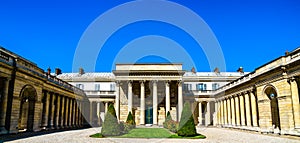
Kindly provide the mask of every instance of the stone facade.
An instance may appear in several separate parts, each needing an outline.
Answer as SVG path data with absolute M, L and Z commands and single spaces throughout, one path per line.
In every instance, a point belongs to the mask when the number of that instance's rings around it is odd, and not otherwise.
M 300 47 L 292 52 L 284 56 L 278 58 L 258 68 L 253 72 L 240 78 L 217 90 L 215 96 L 217 110 L 215 111 L 217 115 L 216 125 L 224 127 L 237 128 L 258 131 L 264 133 L 287 134 L 300 136 L 300 131 L 299 124 L 300 120 L 299 115 L 300 114 L 299 95 L 300 57 Z
M 26 131 L 39 131 L 45 129 L 54 129 L 67 128 L 84 125 L 84 118 L 80 111 L 83 107 L 85 96 L 83 91 L 47 73 L 46 73 L 35 64 L 3 48 L 0 48 L 0 107 L 0 134 L 15 133 Z

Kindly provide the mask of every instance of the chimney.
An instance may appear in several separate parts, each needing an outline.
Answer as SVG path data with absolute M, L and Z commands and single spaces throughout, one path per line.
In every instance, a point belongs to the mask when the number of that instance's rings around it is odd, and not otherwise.
M 214 71 L 216 74 L 220 74 L 220 72 L 218 67 L 217 66 L 214 70 Z
M 285 56 L 286 56 L 290 53 L 289 52 L 287 49 L 285 52 Z
M 58 75 L 62 74 L 61 69 L 60 68 L 56 68 L 55 70 L 55 74 Z
M 50 67 L 48 67 L 47 72 L 48 76 L 49 75 L 51 74 L 51 70 Z
M 194 66 L 191 70 L 192 73 L 195 74 L 196 74 L 196 72 Z
M 236 71 L 239 72 L 242 74 L 244 74 L 243 67 L 238 67 L 240 68 Z
M 79 74 L 82 75 L 84 74 L 84 70 L 81 66 L 79 69 Z

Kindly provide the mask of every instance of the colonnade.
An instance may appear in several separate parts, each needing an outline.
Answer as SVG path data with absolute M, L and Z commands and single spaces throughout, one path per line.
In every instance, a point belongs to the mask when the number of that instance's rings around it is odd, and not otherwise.
M 42 110 L 42 117 L 41 126 L 44 130 L 45 129 L 68 128 L 82 126 L 84 122 L 84 118 L 82 113 L 80 112 L 85 110 L 85 105 L 83 104 L 88 104 L 88 102 L 80 102 L 73 98 L 55 93 L 44 90 L 43 89 Z
M 106 113 L 108 109 L 109 104 L 113 104 L 112 103 L 111 101 L 102 101 L 98 100 L 100 101 L 94 100 L 96 101 L 90 100 L 89 115 L 88 119 L 91 126 L 100 126 L 102 124 L 101 120 L 104 121 L 104 116 L 101 117 L 101 113 L 103 110 L 105 114 Z M 102 102 L 104 105 L 104 109 L 102 109 L 102 105 L 101 107 Z
M 157 90 L 158 92 L 158 87 L 157 85 L 159 81 L 157 80 L 153 80 L 149 82 L 152 84 L 153 105 L 152 107 L 153 111 L 153 124 L 156 125 L 158 124 L 158 95 Z M 140 116 L 140 124 L 143 125 L 145 124 L 145 113 L 146 107 L 145 102 L 145 82 L 147 81 L 141 80 L 143 81 L 139 81 L 140 85 Z M 167 80 L 169 81 L 163 81 L 165 86 L 165 113 L 166 113 L 171 110 L 171 104 L 170 87 L 171 81 Z M 127 81 L 128 86 L 127 90 L 128 100 L 128 112 L 132 112 L 133 106 L 133 90 L 132 92 L 133 85 L 133 81 Z M 178 119 L 180 119 L 181 112 L 183 108 L 182 84 L 182 83 L 183 82 L 179 81 L 177 82 L 178 92 Z M 120 85 L 120 81 L 116 81 L 116 94 L 115 101 L 116 113 L 119 120 L 120 118 Z
M 257 127 L 259 126 L 258 122 L 257 101 L 256 95 L 251 91 L 247 91 L 249 92 L 244 92 L 225 97 L 223 98 L 217 99 L 215 104 L 216 110 L 216 115 L 217 119 L 215 120 L 217 125 L 228 127 L 238 127 L 251 129 L 253 127 Z

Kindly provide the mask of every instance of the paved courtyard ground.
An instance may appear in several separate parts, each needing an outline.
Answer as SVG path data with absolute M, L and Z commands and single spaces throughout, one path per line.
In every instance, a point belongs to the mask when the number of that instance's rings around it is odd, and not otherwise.
M 75 130 L 69 131 L 59 132 L 31 137 L 16 140 L 8 142 L 13 143 L 56 143 L 60 142 L 71 143 L 79 143 L 83 142 L 94 143 L 120 143 L 118 142 L 125 143 L 139 142 L 146 143 L 159 143 L 163 142 L 174 143 L 174 142 L 178 143 L 183 142 L 183 143 L 196 142 L 211 142 L 215 143 L 219 142 L 238 143 L 244 142 L 255 143 L 260 143 L 258 142 L 267 143 L 300 143 L 300 137 L 274 136 L 276 135 L 264 135 L 257 133 L 244 131 L 227 129 L 219 128 L 204 128 L 198 129 L 199 133 L 206 135 L 207 139 L 199 139 L 195 140 L 191 139 L 143 139 L 107 138 L 90 138 L 89 135 L 94 134 L 100 131 L 100 128 L 91 128 L 87 129 Z

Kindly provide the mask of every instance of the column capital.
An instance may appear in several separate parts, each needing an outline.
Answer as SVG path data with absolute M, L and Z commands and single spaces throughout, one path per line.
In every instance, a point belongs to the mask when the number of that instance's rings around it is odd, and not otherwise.
M 150 81 L 152 84 L 157 84 L 158 82 L 159 81 L 155 79 Z
M 143 86 L 144 86 L 145 80 L 140 80 L 139 83 Z
M 170 80 L 165 80 L 165 84 L 168 85 L 170 84 Z
M 289 77 L 287 81 L 291 84 L 292 82 L 296 82 L 297 78 L 295 77 L 290 77 L 290 79 Z
M 127 82 L 128 86 L 132 87 L 132 86 L 133 81 L 132 80 L 128 80 Z
M 115 81 L 117 87 L 118 86 L 120 85 L 120 81 L 118 80 Z
M 182 85 L 183 81 L 182 83 L 182 80 L 178 80 L 177 82 L 178 86 Z

